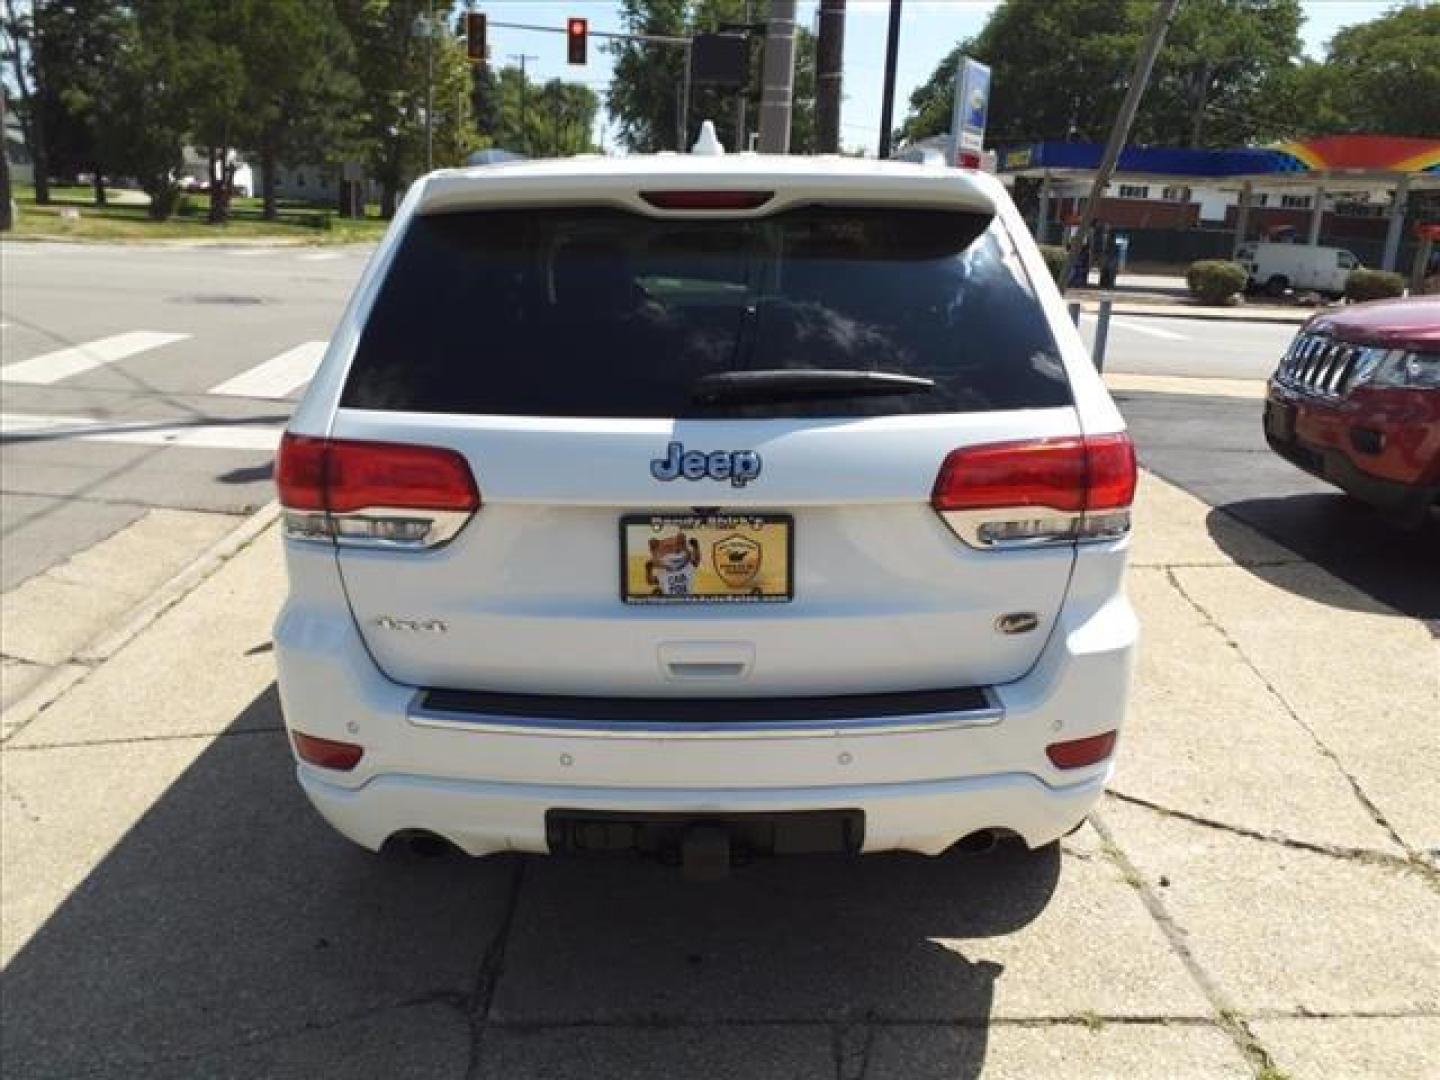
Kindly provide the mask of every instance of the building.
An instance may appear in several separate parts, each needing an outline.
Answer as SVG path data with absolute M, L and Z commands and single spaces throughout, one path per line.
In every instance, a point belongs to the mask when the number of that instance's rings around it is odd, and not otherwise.
M 1130 236 L 1130 257 L 1150 261 L 1185 262 L 1207 257 L 1229 257 L 1245 239 L 1275 238 L 1348 247 L 1368 266 L 1408 267 L 1418 246 L 1414 229 L 1406 229 L 1407 220 L 1440 219 L 1440 140 L 1345 134 L 1272 146 L 1226 150 L 1126 147 L 1095 217 Z M 1000 175 L 1011 183 L 1020 178 L 1040 181 L 1034 216 L 1037 236 L 1054 243 L 1062 239 L 1066 228 L 1077 224 L 1103 150 L 1095 143 L 1048 142 L 1006 149 L 1000 153 Z

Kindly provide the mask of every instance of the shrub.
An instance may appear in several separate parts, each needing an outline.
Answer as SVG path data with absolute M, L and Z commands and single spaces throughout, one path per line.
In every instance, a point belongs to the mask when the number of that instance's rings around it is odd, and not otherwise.
M 1348 275 L 1345 285 L 1345 295 L 1347 299 L 1356 302 L 1398 297 L 1403 295 L 1405 284 L 1403 276 L 1397 273 L 1361 268 L 1357 268 Z
M 1063 273 L 1067 254 L 1066 250 L 1063 246 L 1049 245 L 1040 245 L 1040 250 L 1046 264 L 1053 278 L 1058 284 Z
M 1187 286 L 1194 297 L 1203 304 L 1222 304 L 1245 288 L 1248 278 L 1247 272 L 1241 264 L 1226 260 L 1201 260 L 1191 264 L 1186 275 Z

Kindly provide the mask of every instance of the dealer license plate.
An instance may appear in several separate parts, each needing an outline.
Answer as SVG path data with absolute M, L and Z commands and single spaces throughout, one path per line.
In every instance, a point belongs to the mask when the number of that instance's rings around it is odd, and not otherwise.
M 621 518 L 621 598 L 628 604 L 789 602 L 793 597 L 793 518 L 779 514 L 683 514 L 661 513 L 628 515 Z

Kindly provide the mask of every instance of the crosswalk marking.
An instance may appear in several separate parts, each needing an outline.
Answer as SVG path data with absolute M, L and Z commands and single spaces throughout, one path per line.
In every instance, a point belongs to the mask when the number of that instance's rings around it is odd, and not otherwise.
M 241 423 L 194 423 L 170 420 L 112 422 L 93 418 L 20 414 L 0 414 L 0 437 L 12 442 L 67 440 L 272 452 L 277 448 L 282 427 Z
M 342 253 L 334 252 L 313 252 L 300 255 L 298 260 L 305 261 L 329 261 L 339 259 L 343 257 Z
M 328 345 L 327 341 L 311 341 L 303 343 L 211 388 L 209 394 L 262 398 L 282 398 L 312 379 Z
M 44 354 L 0 368 L 0 382 L 45 385 L 190 337 L 190 334 L 147 331 L 132 331 Z

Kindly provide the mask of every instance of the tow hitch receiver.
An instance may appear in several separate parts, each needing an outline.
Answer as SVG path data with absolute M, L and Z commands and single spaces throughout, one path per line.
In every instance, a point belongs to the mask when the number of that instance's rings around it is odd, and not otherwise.
M 611 812 L 553 808 L 546 813 L 547 842 L 550 852 L 593 855 L 629 853 L 655 857 L 671 865 L 679 864 L 686 879 L 712 881 L 726 878 L 732 865 L 743 865 L 755 858 L 776 855 L 831 854 L 853 855 L 861 851 L 864 833 L 864 813 L 858 809 L 707 814 Z

